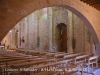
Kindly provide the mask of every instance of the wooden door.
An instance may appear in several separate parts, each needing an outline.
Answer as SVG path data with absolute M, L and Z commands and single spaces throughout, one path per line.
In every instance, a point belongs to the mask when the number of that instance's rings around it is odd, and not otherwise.
M 62 33 L 62 41 L 61 45 L 62 47 L 62 51 L 68 52 L 67 51 L 67 28 L 63 30 Z

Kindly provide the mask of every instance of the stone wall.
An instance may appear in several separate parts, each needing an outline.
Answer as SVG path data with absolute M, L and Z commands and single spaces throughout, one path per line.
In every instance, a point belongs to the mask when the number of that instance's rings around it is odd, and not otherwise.
M 70 11 L 65 9 L 61 7 L 50 7 L 48 8 L 41 9 L 39 10 L 34 12 L 28 16 L 26 17 L 17 24 L 12 30 L 12 32 L 9 32 L 5 38 L 3 39 L 2 44 L 10 45 L 11 48 L 16 48 L 16 45 L 14 44 L 16 39 L 15 38 L 16 32 L 18 29 L 18 40 L 17 38 L 18 44 L 18 48 L 22 48 L 38 50 L 44 50 L 55 51 L 59 51 L 59 45 L 60 47 L 59 38 L 60 36 L 57 30 L 57 25 L 61 23 L 64 23 L 67 27 L 67 52 L 86 52 L 88 48 L 90 51 L 90 46 L 92 49 L 92 45 L 94 44 L 90 44 L 90 42 L 93 43 L 92 41 L 94 40 L 88 41 L 89 37 L 91 37 L 91 35 L 87 36 L 89 35 L 87 33 L 89 32 L 86 26 L 81 20 L 80 18 L 79 18 Z M 73 49 L 72 44 L 72 38 L 74 37 L 76 42 L 75 43 L 75 49 Z M 6 44 L 5 42 L 6 40 Z
M 61 51 L 60 46 L 60 37 L 59 32 L 57 28 L 57 24 L 58 25 L 61 23 L 66 24 L 64 25 L 68 26 L 68 14 L 67 10 L 61 7 L 53 7 L 52 11 L 53 9 L 53 37 L 54 43 L 53 47 L 57 48 L 56 49 L 56 51 Z

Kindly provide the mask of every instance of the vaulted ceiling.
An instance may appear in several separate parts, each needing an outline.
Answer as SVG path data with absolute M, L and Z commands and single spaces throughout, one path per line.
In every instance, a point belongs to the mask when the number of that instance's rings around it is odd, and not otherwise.
M 80 0 L 87 4 L 91 6 L 100 11 L 100 0 Z

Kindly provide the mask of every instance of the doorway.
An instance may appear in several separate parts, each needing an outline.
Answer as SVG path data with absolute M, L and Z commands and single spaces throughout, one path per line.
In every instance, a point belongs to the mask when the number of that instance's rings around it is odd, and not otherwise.
M 56 35 L 58 36 L 56 36 L 58 43 L 58 51 L 63 52 L 67 52 L 67 28 L 66 24 L 62 23 L 61 23 L 59 24 L 58 24 L 56 28 L 57 28 L 57 32 Z

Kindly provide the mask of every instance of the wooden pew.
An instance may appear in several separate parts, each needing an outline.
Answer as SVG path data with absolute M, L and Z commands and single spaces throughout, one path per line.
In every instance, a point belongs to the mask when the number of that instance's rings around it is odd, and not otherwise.
M 60 62 L 56 62 L 47 64 L 34 67 L 30 67 L 38 70 L 45 68 L 55 67 L 62 64 L 66 64 L 68 62 L 66 61 L 62 61 Z
M 20 63 L 21 61 L 19 61 L 15 63 L 15 62 L 11 62 L 9 63 L 9 61 L 5 61 L 8 62 L 9 65 L 11 65 L 10 67 L 12 67 L 12 68 L 25 68 L 25 67 L 34 66 L 34 65 L 38 65 L 38 64 L 46 64 L 44 67 L 48 66 L 48 67 L 54 66 L 54 65 L 59 64 L 57 62 L 54 64 L 52 63 L 49 64 L 49 66 L 46 63 L 53 61 L 54 62 L 54 59 L 53 60 L 44 60 L 42 61 L 42 60 L 41 61 L 35 61 L 35 62 L 28 62 L 25 60 L 25 62 L 27 62 L 27 63 L 23 63 L 23 64 L 17 64 Z M 34 57 L 35 56 L 25 55 L 25 54 L 21 54 L 21 53 L 9 52 L 10 54 L 6 54 L 6 56 L 13 57 L 13 56 L 16 57 L 16 59 L 19 59 L 20 58 L 22 59 L 22 58 L 25 58 L 25 59 L 32 59 L 32 57 Z M 63 59 L 64 55 L 67 55 L 66 53 L 51 53 L 54 54 L 55 56 L 54 56 L 56 58 L 56 60 L 59 60 L 59 58 Z M 33 54 L 36 53 L 36 54 L 45 54 L 49 52 L 29 51 L 29 52 L 32 52 Z M 3 54 L 8 53 L 5 51 L 1 53 L 2 56 Z M 40 68 L 40 66 L 38 66 L 37 68 Z M 24 62 L 24 60 L 22 62 Z M 13 64 L 12 66 L 11 64 Z M 43 67 L 42 65 L 41 67 Z M 50 65 L 50 64 L 52 64 Z M 14 55 L 15 55 L 15 56 Z M 19 55 L 19 56 L 18 56 Z M 8 60 L 8 59 L 7 59 Z M 15 60 L 15 59 L 14 59 Z M 36 68 L 36 67 L 35 68 Z
M 39 55 L 40 57 L 44 57 L 49 53 L 51 52 L 40 52 Z
M 52 58 L 56 57 L 56 58 L 61 56 L 62 55 L 66 56 L 65 55 L 73 54 L 71 53 L 66 53 L 56 52 L 58 53 L 54 52 L 50 52 L 52 53 L 47 53 L 46 56 L 48 58 Z M 60 53 L 61 53 L 62 54 L 60 54 Z M 62 57 L 63 57 L 63 56 L 62 56 Z
M 7 63 L 9 65 L 11 65 L 23 63 L 35 61 L 37 61 L 46 60 L 43 58 L 38 58 L 34 59 L 24 59 L 16 61 L 12 61 Z
M 61 54 L 65 54 L 65 52 L 56 52 L 54 53 Z
M 80 62 L 84 63 L 82 62 L 86 63 L 87 59 L 91 56 L 93 55 L 91 54 L 84 54 L 86 55 L 78 56 L 75 58 L 75 63 L 82 63 Z
M 14 65 L 9 67 L 14 68 L 22 68 L 20 69 L 24 68 L 24 69 L 28 67 L 32 68 L 29 66 L 37 65 L 37 67 L 34 67 L 34 69 L 39 69 L 45 67 L 49 67 L 54 66 L 65 63 L 68 61 L 63 61 L 59 62 L 51 63 L 46 64 L 47 62 L 49 62 L 53 61 L 54 62 L 53 60 L 47 60 L 43 61 L 38 61 L 27 63 Z M 42 65 L 38 65 L 39 63 L 40 64 L 42 63 L 42 64 L 45 63 L 45 66 L 44 64 L 42 67 Z
M 18 53 L 12 52 L 0 52 L 0 55 L 3 56 L 8 57 L 6 56 L 10 57 L 14 57 L 17 58 L 15 57 L 19 58 L 17 57 L 24 58 L 28 58 L 32 57 L 30 58 L 39 57 L 37 56 L 27 55 Z
M 63 60 L 63 58 L 65 54 L 57 54 L 54 56 L 55 60 L 56 61 Z
M 62 58 L 65 60 L 70 60 L 69 63 L 70 64 L 75 63 L 75 58 L 78 56 L 82 55 L 84 53 L 78 53 L 74 54 L 66 55 Z
M 77 73 L 77 72 L 81 72 L 81 75 L 83 73 L 83 64 L 74 64 L 66 67 L 59 67 L 59 68 L 56 68 L 57 70 L 54 71 L 54 70 L 51 69 L 50 71 L 43 71 L 35 74 L 31 74 L 31 75 L 55 75 L 55 74 L 61 74 L 63 71 L 64 75 L 71 75 Z M 38 67 L 39 70 L 40 68 L 44 68 L 48 66 L 48 69 L 50 66 L 49 64 L 47 65 L 47 66 L 46 65 L 43 67 L 43 66 L 42 67 Z M 82 67 L 81 70 L 75 70 L 77 67 L 80 67 L 80 66 Z M 72 70 L 70 73 L 69 70 Z M 56 62 L 57 63 L 57 62 Z M 58 64 L 57 64 L 58 65 Z M 49 65 L 49 66 L 48 65 Z M 55 66 L 55 65 L 54 65 Z M 36 68 L 37 69 L 37 68 Z M 73 70 L 74 69 L 74 70 Z
M 56 53 L 47 53 L 46 56 L 46 58 L 54 58 L 54 57 Z
M 2 66 L 2 69 L 9 68 L 10 65 L 14 64 L 18 64 L 19 62 L 19 64 L 22 62 L 28 62 L 35 61 L 44 60 L 44 58 L 33 58 L 35 59 L 32 58 L 28 59 L 30 58 L 26 59 L 27 58 L 23 59 L 25 58 L 6 58 L 8 59 L 4 59 L 0 60 L 0 62 L 3 64 L 0 64 L 5 66 Z M 8 72 L 4 70 L 2 73 L 8 73 Z M 21 59 L 21 62 L 20 61 Z M 22 61 L 23 60 L 25 61 Z M 18 62 L 17 63 L 17 61 L 18 61 Z
M 92 70 L 94 68 L 94 64 L 95 64 L 95 68 L 98 68 L 98 56 L 91 56 L 93 57 L 89 57 L 88 61 L 83 65 L 87 65 L 88 69 L 87 70 L 88 73 L 91 65 Z
M 3 56 L 8 56 L 13 55 L 13 58 L 15 56 L 19 56 L 30 57 L 32 55 L 27 55 L 19 53 L 13 52 L 2 51 L 2 53 L 0 50 L 0 55 Z
M 53 62 L 55 60 L 50 59 L 48 60 L 44 60 L 38 61 L 28 62 L 20 64 L 16 64 L 9 66 L 12 68 L 23 68 L 36 65 L 43 64 L 45 64 L 49 62 Z
M 32 54 L 33 56 L 36 55 L 38 56 L 40 52 L 41 51 L 29 51 L 31 56 Z
M 21 58 L 14 58 L 10 59 L 4 59 L 0 60 L 0 64 L 1 63 L 12 61 L 21 60 Z
M 67 63 L 68 60 L 64 61 L 56 62 L 52 63 L 48 63 L 44 65 L 40 65 L 27 68 L 30 70 L 34 68 L 35 70 L 33 71 L 44 71 L 43 68 L 48 68 L 48 69 L 52 67 L 53 69 L 53 67 L 57 67 L 58 65 L 62 65 L 64 68 L 64 64 L 68 64 Z M 25 67 L 24 70 L 25 72 Z M 45 71 L 46 71 L 46 70 L 45 69 Z
M 77 56 L 79 56 L 83 54 L 84 53 L 77 53 L 75 54 L 66 55 L 64 56 L 64 60 L 67 59 L 72 59 L 76 57 Z
M 40 58 L 28 59 L 16 58 L 11 58 L 7 59 L 4 59 L 0 60 L 0 65 L 5 65 L 1 68 L 8 68 L 10 64 L 11 65 L 14 64 L 18 64 L 19 62 L 19 64 L 23 62 L 23 63 L 27 62 L 36 61 L 44 60 L 44 58 Z

